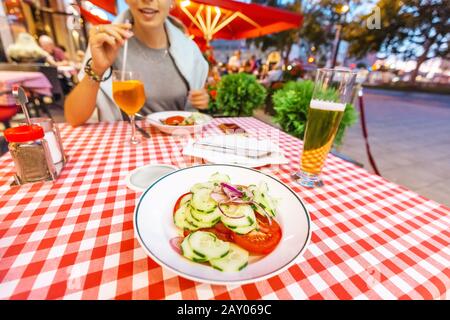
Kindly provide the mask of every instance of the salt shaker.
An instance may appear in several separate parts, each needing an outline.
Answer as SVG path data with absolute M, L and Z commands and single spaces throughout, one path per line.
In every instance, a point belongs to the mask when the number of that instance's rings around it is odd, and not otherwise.
M 34 125 L 24 125 L 6 129 L 4 133 L 5 138 L 8 142 L 8 148 L 13 159 L 16 171 L 15 178 L 17 184 L 23 184 L 41 181 L 52 180 L 56 179 L 56 169 L 52 160 L 48 143 L 44 138 L 45 134 L 42 126 Z

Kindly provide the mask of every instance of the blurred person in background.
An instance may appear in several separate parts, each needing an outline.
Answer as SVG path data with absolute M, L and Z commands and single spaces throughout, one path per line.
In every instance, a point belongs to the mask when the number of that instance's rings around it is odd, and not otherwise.
M 283 81 L 282 80 L 283 76 L 283 72 L 280 64 L 278 63 L 271 63 L 268 65 L 268 69 L 267 76 L 261 81 L 260 81 L 264 86 L 269 87 L 275 82 Z
M 7 54 L 10 59 L 15 62 L 22 63 L 45 63 L 46 61 L 53 60 L 48 53 L 39 46 L 35 39 L 31 34 L 25 32 L 21 32 L 18 36 L 14 44 L 10 45 L 7 50 Z
M 279 51 L 273 51 L 269 53 L 267 57 L 266 64 L 270 66 L 272 64 L 280 64 L 281 62 L 281 55 Z
M 256 76 L 258 68 L 256 56 L 254 55 L 252 55 L 249 60 L 246 61 L 244 69 L 245 72 L 251 74 L 255 74 Z
M 215 66 L 210 67 L 208 75 L 207 84 L 210 86 L 215 86 L 219 83 L 221 78 L 219 70 L 219 68 L 216 64 Z
M 53 61 L 50 63 L 53 65 L 69 65 L 69 62 L 66 57 L 64 50 L 57 46 L 55 44 L 52 38 L 46 35 L 41 35 L 39 38 L 39 43 L 40 47 L 46 51 L 51 57 Z
M 242 66 L 241 57 L 241 52 L 240 50 L 236 50 L 233 55 L 229 58 L 228 63 L 228 73 L 238 73 L 240 70 Z

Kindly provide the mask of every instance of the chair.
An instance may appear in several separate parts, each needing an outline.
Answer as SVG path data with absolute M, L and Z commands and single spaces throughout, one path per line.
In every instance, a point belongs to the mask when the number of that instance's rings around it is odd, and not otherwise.
M 10 126 L 10 121 L 13 116 L 17 114 L 19 108 L 15 105 L 0 105 L 0 122 L 4 125 L 5 129 L 9 128 Z M 9 92 L 5 91 L 4 92 L 0 92 L 0 96 L 2 95 L 9 94 Z
M 0 122 L 4 125 L 5 129 L 9 128 L 11 126 L 10 121 L 18 112 L 17 106 L 6 106 L 0 105 Z
M 8 144 L 6 140 L 3 136 L 0 136 L 0 156 L 6 153 L 7 151 L 8 153 Z
M 61 80 L 59 77 L 58 71 L 56 67 L 44 65 L 39 65 L 38 67 L 38 71 L 44 74 L 48 79 L 52 86 L 53 104 L 58 107 L 63 108 L 65 95 L 61 84 Z

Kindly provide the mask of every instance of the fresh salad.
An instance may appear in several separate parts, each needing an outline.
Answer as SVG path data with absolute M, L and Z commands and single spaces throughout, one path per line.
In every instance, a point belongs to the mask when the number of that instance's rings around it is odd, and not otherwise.
M 190 126 L 202 123 L 204 120 L 204 116 L 198 113 L 194 113 L 187 117 L 186 117 L 179 115 L 169 117 L 165 119 L 160 119 L 160 122 L 165 125 L 178 126 Z
M 276 220 L 276 200 L 269 196 L 267 184 L 262 181 L 258 186 L 254 185 L 243 186 L 231 184 L 229 175 L 215 173 L 210 178 L 208 182 L 198 183 L 192 186 L 189 192 L 180 196 L 175 204 L 173 211 L 173 217 L 174 223 L 183 236 L 171 240 L 172 246 L 186 258 L 192 261 L 200 263 L 208 263 L 215 269 L 226 272 L 238 272 L 248 265 L 249 255 L 266 255 L 273 251 L 281 240 L 282 231 Z

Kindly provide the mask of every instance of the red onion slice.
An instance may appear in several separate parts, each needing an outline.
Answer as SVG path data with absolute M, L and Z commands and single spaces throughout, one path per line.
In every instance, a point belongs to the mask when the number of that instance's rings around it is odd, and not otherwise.
M 273 217 L 272 219 L 272 217 L 261 205 L 256 202 L 254 202 L 252 201 L 253 204 L 259 208 L 260 208 L 263 213 L 264 217 L 265 215 L 268 220 L 270 226 L 271 225 Z M 258 213 L 261 211 L 257 211 Z
M 241 198 L 243 195 L 243 193 L 235 187 L 229 184 L 222 182 L 221 184 L 223 192 L 229 197 L 237 197 Z
M 224 193 L 220 192 L 212 192 L 210 195 L 211 198 L 217 202 L 222 202 L 230 199 Z
M 180 254 L 182 254 L 181 245 L 184 239 L 183 237 L 175 237 L 169 240 L 170 245 L 174 251 Z

